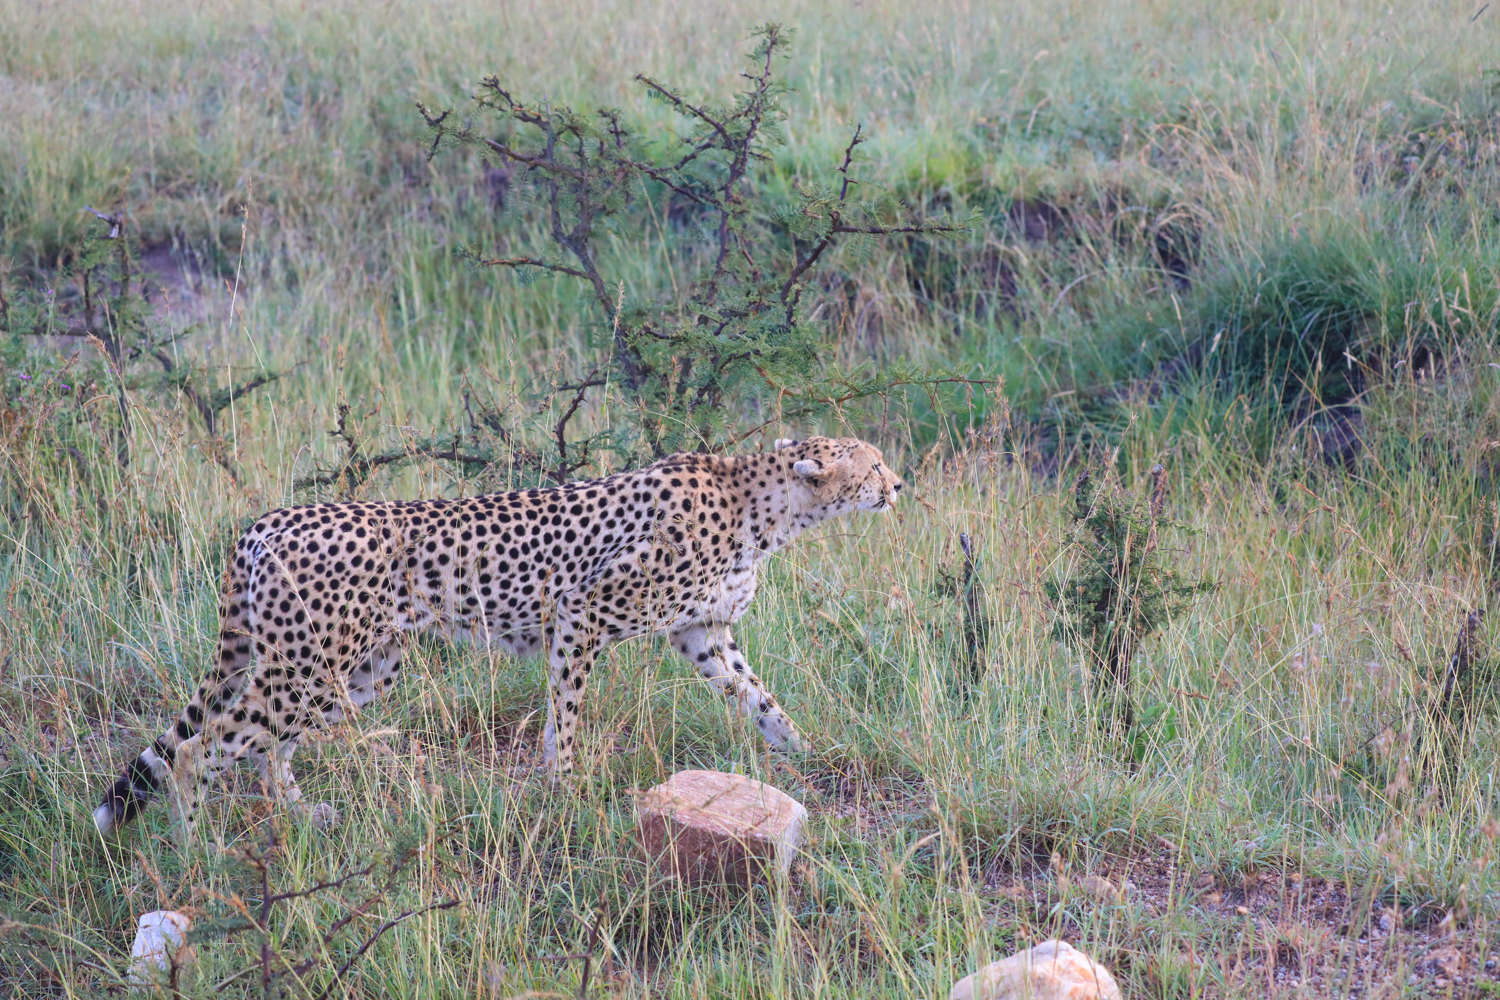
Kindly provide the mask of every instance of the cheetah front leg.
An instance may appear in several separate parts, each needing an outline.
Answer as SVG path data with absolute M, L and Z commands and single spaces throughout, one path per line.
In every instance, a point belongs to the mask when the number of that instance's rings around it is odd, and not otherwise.
M 771 748 L 792 751 L 804 749 L 794 725 L 777 704 L 775 699 L 751 670 L 745 657 L 733 639 L 729 625 L 721 623 L 701 623 L 686 626 L 671 633 L 672 646 L 697 669 L 699 673 L 724 695 L 735 700 L 742 714 L 753 719 Z

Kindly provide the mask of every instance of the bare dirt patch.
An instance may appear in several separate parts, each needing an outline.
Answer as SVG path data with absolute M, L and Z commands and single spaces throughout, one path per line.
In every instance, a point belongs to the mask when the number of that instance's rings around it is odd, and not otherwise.
M 1279 996 L 1352 998 L 1410 996 L 1476 997 L 1500 995 L 1500 947 L 1486 921 L 1430 908 L 1405 911 L 1372 891 L 1296 871 L 1253 871 L 1229 886 L 1219 878 L 1178 864 L 1175 853 L 1164 850 L 1125 857 L 1100 857 L 1087 872 L 1048 866 L 1020 873 L 991 872 L 984 888 L 1001 902 L 999 913 L 1039 932 L 1063 935 L 1085 931 L 1074 916 L 1114 906 L 1124 919 L 1126 943 L 1107 959 L 1115 967 L 1146 964 L 1144 979 L 1161 977 L 1155 966 L 1164 938 L 1175 938 L 1187 951 L 1184 966 L 1212 965 L 1219 985 L 1202 996 Z

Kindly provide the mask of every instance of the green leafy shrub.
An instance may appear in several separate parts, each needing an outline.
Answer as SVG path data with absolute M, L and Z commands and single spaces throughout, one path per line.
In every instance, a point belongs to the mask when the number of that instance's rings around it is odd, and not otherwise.
M 1165 471 L 1159 464 L 1153 470 L 1150 497 L 1133 497 L 1115 484 L 1106 483 L 1102 490 L 1086 470 L 1075 486 L 1074 545 L 1082 555 L 1083 567 L 1068 578 L 1045 584 L 1045 592 L 1058 611 L 1053 638 L 1083 652 L 1089 665 L 1097 698 L 1117 735 L 1127 740 L 1127 753 L 1133 761 L 1145 756 L 1145 729 L 1176 723 L 1162 711 L 1137 723 L 1131 687 L 1131 662 L 1141 644 L 1202 596 L 1218 587 L 1208 580 L 1188 580 L 1164 561 L 1160 545 L 1163 531 L 1188 527 L 1165 516 Z

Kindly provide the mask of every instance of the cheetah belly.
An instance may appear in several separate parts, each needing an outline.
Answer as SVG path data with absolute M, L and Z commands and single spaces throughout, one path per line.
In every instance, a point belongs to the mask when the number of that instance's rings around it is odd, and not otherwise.
M 752 566 L 742 569 L 732 569 L 721 579 L 716 587 L 710 588 L 702 601 L 693 610 L 690 620 L 729 623 L 737 622 L 747 611 L 755 595 L 758 582 L 756 568 Z
M 394 620 L 397 631 L 423 631 L 449 641 L 465 643 L 484 649 L 502 649 L 520 658 L 534 654 L 541 647 L 545 608 L 557 595 L 544 593 L 546 580 L 552 569 L 543 559 L 519 572 L 503 576 L 493 572 L 498 558 L 479 546 L 475 551 L 459 556 L 447 573 L 424 580 L 413 579 L 409 573 L 400 576 L 397 581 L 403 595 L 410 593 L 410 600 L 399 604 Z M 401 574 L 401 567 L 393 567 L 393 575 Z

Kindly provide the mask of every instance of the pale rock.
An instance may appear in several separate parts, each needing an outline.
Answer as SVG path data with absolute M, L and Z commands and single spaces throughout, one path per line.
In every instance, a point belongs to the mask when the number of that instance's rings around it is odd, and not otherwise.
M 192 964 L 196 957 L 193 948 L 186 939 L 192 925 L 191 917 L 178 911 L 159 910 L 146 913 L 139 917 L 137 934 L 133 944 L 127 978 L 130 983 L 137 986 L 146 986 L 170 983 L 173 970 L 180 970 Z
M 1123 1000 L 1120 988 L 1107 970 L 1064 941 L 1050 940 L 998 962 L 993 963 L 957 983 L 950 993 L 950 1000 Z
M 637 804 L 637 823 L 643 849 L 665 875 L 689 882 L 730 882 L 746 886 L 773 870 L 785 876 L 803 835 L 808 811 L 794 799 L 770 785 L 739 775 L 709 771 L 693 770 L 680 772 L 640 795 Z

